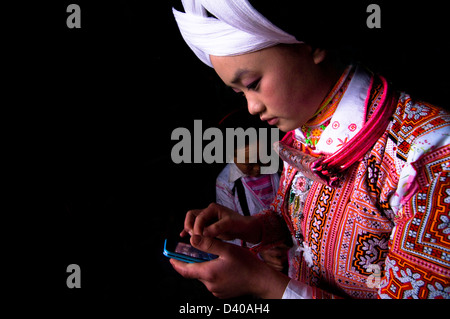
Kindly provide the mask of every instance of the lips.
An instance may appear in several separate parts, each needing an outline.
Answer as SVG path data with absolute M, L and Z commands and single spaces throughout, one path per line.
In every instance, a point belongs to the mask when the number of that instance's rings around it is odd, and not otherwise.
M 268 121 L 266 122 L 270 125 L 276 125 L 278 121 L 278 118 L 276 117 L 272 117 L 274 118 L 261 118 L 262 121 Z

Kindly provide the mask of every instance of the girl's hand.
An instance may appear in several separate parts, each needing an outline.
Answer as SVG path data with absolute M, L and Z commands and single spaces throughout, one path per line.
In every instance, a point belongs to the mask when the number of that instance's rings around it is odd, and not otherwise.
M 254 244 L 260 242 L 262 235 L 262 226 L 258 218 L 259 217 L 246 217 L 228 208 L 218 204 L 212 203 L 207 208 L 200 210 L 192 210 L 187 213 L 184 224 L 184 228 L 180 235 L 182 238 L 188 234 L 205 236 L 215 238 L 219 238 L 223 240 L 232 240 L 238 238 Z
M 278 271 L 283 271 L 288 265 L 288 255 L 289 247 L 283 243 L 272 248 L 266 250 L 260 251 L 260 255 L 265 262 L 274 269 Z
M 221 298 L 229 298 L 242 295 L 251 294 L 263 298 L 281 298 L 290 279 L 283 274 L 273 269 L 260 260 L 252 253 L 247 249 L 215 239 L 198 235 L 194 235 L 191 239 L 191 244 L 196 248 L 219 256 L 218 258 L 207 262 L 191 264 L 172 259 L 170 261 L 175 270 L 180 273 L 183 277 L 199 279 L 214 296 Z

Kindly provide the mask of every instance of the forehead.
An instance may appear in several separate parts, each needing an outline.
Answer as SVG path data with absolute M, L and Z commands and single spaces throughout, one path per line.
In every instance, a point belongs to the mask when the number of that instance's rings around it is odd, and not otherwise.
M 257 51 L 257 52 L 234 56 L 210 56 L 211 61 L 215 70 L 225 83 L 231 84 L 235 83 L 238 79 L 247 73 L 256 71 L 260 69 L 263 61 L 266 59 L 265 55 L 263 51 Z
M 250 146 L 251 145 L 247 145 L 244 147 L 240 148 L 236 148 L 235 151 L 234 156 L 235 162 L 242 163 L 256 163 L 258 160 L 258 143 L 255 143 Z
M 240 76 L 242 76 L 249 72 L 261 72 L 265 70 L 272 69 L 276 70 L 284 67 L 292 68 L 294 64 L 302 63 L 302 56 L 301 52 L 304 49 L 302 45 L 278 45 L 254 52 L 233 56 L 210 56 L 211 61 L 216 72 L 226 84 L 231 84 Z

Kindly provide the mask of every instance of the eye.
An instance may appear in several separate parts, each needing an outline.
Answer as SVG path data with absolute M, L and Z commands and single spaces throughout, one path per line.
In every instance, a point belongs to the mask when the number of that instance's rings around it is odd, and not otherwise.
M 258 86 L 260 82 L 261 78 L 260 78 L 256 79 L 256 80 L 252 82 L 248 85 L 245 87 L 249 90 L 257 90 L 258 88 Z

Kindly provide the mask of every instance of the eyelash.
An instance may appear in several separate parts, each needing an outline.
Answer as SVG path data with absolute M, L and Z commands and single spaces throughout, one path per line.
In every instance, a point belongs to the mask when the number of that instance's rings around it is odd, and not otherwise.
M 261 79 L 259 78 L 248 85 L 245 87 L 249 90 L 257 90 L 258 87 Z
M 246 86 L 247 90 L 252 90 L 257 91 L 258 89 L 259 84 L 261 80 L 261 78 L 259 78 L 248 85 Z M 245 97 L 245 92 L 241 92 L 243 91 L 237 89 L 233 89 L 235 92 Z

